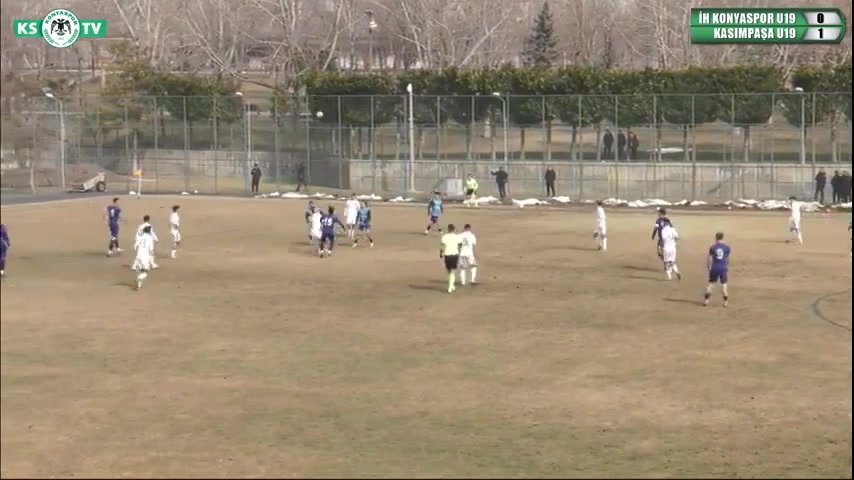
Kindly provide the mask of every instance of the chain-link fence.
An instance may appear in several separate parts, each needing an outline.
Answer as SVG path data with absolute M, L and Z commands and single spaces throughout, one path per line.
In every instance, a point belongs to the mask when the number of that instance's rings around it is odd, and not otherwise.
M 851 93 L 795 93 L 780 94 L 564 96 L 398 96 L 274 97 L 265 94 L 228 97 L 39 97 L 2 99 L 2 188 L 23 190 L 77 184 L 100 172 L 106 173 L 109 189 L 133 188 L 133 174 L 141 172 L 145 191 L 248 192 L 250 169 L 256 162 L 262 171 L 262 191 L 285 191 L 304 180 L 313 187 L 391 193 L 424 188 L 468 170 L 485 173 L 500 167 L 507 169 L 518 188 L 537 192 L 540 172 L 547 164 L 561 167 L 576 182 L 583 182 L 583 166 L 606 162 L 611 172 L 629 177 L 615 182 L 653 182 L 637 191 L 657 193 L 663 180 L 647 172 L 661 171 L 665 164 L 688 163 L 679 171 L 733 171 L 736 164 L 776 165 L 804 165 L 797 178 L 811 177 L 818 165 L 851 170 Z M 680 172 L 677 190 L 701 197 L 707 188 Z M 773 196 L 778 189 L 769 187 L 761 191 Z M 737 189 L 717 189 L 736 195 Z

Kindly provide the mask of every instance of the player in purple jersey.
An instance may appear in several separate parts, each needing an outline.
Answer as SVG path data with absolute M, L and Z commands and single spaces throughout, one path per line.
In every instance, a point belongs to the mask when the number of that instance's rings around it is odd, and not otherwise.
M 107 255 L 110 256 L 123 252 L 119 245 L 119 223 L 121 219 L 121 208 L 118 206 L 119 198 L 115 197 L 112 202 L 106 209 L 105 219 L 109 227 L 110 237 Z
M 724 243 L 724 232 L 719 232 L 715 234 L 715 243 L 709 248 L 708 255 L 708 259 L 709 283 L 706 289 L 703 306 L 709 305 L 710 298 L 714 289 L 715 284 L 719 282 L 721 284 L 724 303 L 724 307 L 728 306 L 728 263 L 731 250 L 729 246 Z
M 657 240 L 657 254 L 661 259 L 663 256 L 662 250 L 661 233 L 662 229 L 664 228 L 667 221 L 669 221 L 666 216 L 666 209 L 662 208 L 658 208 L 658 217 L 654 225 L 651 238 L 653 240 Z
M 345 227 L 335 214 L 335 210 L 333 206 L 329 206 L 328 209 L 328 213 L 322 216 L 320 220 L 321 226 L 321 238 L 319 244 L 318 254 L 322 259 L 324 256 L 331 256 L 335 241 L 335 226 L 337 225 L 343 228 Z
M 7 254 L 9 249 L 11 245 L 7 229 L 4 224 L 0 224 L 0 279 L 5 279 L 6 259 Z

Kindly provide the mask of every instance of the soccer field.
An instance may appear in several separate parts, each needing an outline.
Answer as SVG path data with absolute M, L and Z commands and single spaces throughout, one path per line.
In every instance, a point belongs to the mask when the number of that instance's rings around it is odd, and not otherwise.
M 609 252 L 593 250 L 594 209 L 448 208 L 441 223 L 472 224 L 478 236 L 479 284 L 448 294 L 436 236 L 424 236 L 425 207 L 374 205 L 375 247 L 340 245 L 332 258 L 319 259 L 308 250 L 302 201 L 176 197 L 123 198 L 122 257 L 106 258 L 107 231 L 101 217 L 109 198 L 2 208 L 12 243 L 2 298 L 2 450 L 0 468 L 3 477 L 623 477 L 850 477 L 852 473 L 852 303 L 847 214 L 804 214 L 805 245 L 786 245 L 788 212 L 669 212 L 681 236 L 679 260 L 683 281 L 666 282 L 650 238 L 654 211 L 608 210 Z M 717 229 L 725 231 L 731 249 L 730 308 L 722 308 L 719 289 L 710 307 L 700 307 L 706 282 L 705 255 Z M 158 264 L 142 291 L 133 291 L 132 238 L 143 214 L 151 214 L 160 237 Z M 168 259 L 168 207 L 180 202 L 184 240 L 177 260 Z

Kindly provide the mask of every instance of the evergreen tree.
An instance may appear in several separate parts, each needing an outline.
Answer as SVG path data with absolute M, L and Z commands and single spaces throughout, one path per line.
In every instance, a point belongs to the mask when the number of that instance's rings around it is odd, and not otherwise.
M 558 59 L 557 45 L 558 40 L 554 30 L 553 18 L 547 1 L 543 3 L 542 8 L 537 16 L 531 33 L 525 42 L 524 48 L 522 53 L 523 63 L 526 67 L 550 67 L 555 65 Z

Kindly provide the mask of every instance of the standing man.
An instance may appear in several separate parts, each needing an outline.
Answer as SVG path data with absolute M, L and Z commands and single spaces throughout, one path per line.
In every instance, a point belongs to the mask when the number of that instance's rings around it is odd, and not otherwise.
M 550 165 L 546 170 L 544 178 L 546 187 L 546 194 L 548 197 L 552 197 L 556 196 L 555 187 L 556 173 Z
M 459 259 L 462 241 L 456 231 L 454 224 L 449 224 L 447 228 L 447 233 L 442 236 L 439 256 L 443 261 L 447 273 L 448 283 L 447 293 L 454 293 L 455 287 L 457 272 L 459 265 Z
M 628 159 L 631 161 L 635 161 L 638 160 L 639 141 L 636 135 L 633 131 L 629 130 L 628 133 L 628 146 L 630 154 Z
M 627 138 L 625 134 L 622 130 L 619 129 L 617 139 L 617 159 L 620 160 L 625 159 L 627 144 Z
M 498 188 L 499 196 L 502 201 L 505 200 L 507 193 L 507 185 L 509 177 L 508 173 L 501 168 L 498 169 L 498 170 L 491 172 L 495 178 L 496 183 Z
M 473 174 L 468 174 L 464 186 L 465 194 L 466 198 L 463 203 L 468 207 L 471 207 L 473 204 L 476 208 L 478 205 L 477 196 L 477 192 L 479 187 L 478 183 Z
M 851 176 L 849 172 L 842 170 L 840 177 L 840 203 L 847 203 L 851 202 L 851 191 L 852 187 Z
M 296 192 L 300 192 L 300 187 L 305 187 L 307 191 L 306 174 L 306 167 L 304 163 L 300 163 L 297 167 L 296 175 L 297 179 Z
M 613 159 L 613 150 L 614 136 L 610 129 L 606 128 L 602 138 L 603 146 L 603 158 L 608 159 Z
M 815 186 L 814 201 L 824 204 L 825 200 L 825 196 L 824 192 L 826 187 L 827 180 L 827 176 L 824 169 L 820 169 L 815 178 Z
M 251 192 L 256 194 L 259 193 L 259 189 L 260 181 L 262 175 L 261 170 L 257 162 L 253 166 L 250 173 L 251 177 Z
M 832 192 L 832 204 L 837 204 L 841 202 L 839 202 L 840 196 L 840 174 L 838 170 L 835 170 L 830 180 Z

